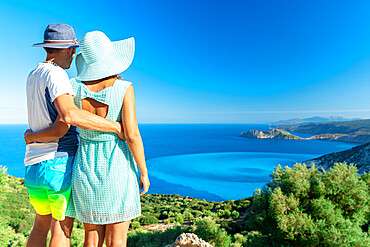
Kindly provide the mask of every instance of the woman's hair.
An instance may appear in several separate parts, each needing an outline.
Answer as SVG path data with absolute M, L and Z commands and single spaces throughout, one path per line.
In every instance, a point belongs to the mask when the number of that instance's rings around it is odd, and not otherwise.
M 93 80 L 91 81 L 98 82 L 99 82 L 112 79 L 122 80 L 122 77 L 118 75 L 110 75 L 112 76 L 108 76 L 97 80 Z
M 115 75 L 114 75 L 103 78 L 96 80 L 93 81 L 102 81 L 106 80 L 113 79 L 121 80 L 123 78 L 117 74 Z
M 123 78 L 117 74 L 115 75 L 114 75 L 101 79 L 103 80 L 116 78 L 115 79 L 121 80 Z

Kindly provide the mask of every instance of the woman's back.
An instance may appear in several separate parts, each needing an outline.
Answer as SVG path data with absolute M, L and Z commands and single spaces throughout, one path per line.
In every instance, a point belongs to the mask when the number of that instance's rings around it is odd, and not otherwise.
M 99 83 L 90 83 L 87 85 L 76 79 L 71 79 L 71 83 L 75 93 L 74 100 L 75 103 L 78 108 L 83 109 L 110 120 L 119 122 L 123 121 L 121 115 L 123 99 L 127 89 L 131 84 L 131 82 L 116 79 L 103 81 Z M 96 141 L 107 141 L 117 139 L 119 138 L 116 134 L 109 132 L 103 132 L 83 129 L 79 129 L 81 139 Z

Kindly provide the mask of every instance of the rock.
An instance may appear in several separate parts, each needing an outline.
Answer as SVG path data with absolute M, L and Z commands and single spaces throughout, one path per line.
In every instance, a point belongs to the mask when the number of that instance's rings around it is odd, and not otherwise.
M 370 135 L 368 134 L 350 133 L 352 134 L 321 134 L 310 137 L 311 138 L 305 138 L 308 140 L 317 140 L 336 141 L 340 142 L 359 143 L 365 143 L 370 141 Z
M 299 139 L 299 140 L 303 139 L 303 138 L 293 135 L 286 131 L 279 129 L 273 129 L 269 131 L 252 130 L 245 132 L 241 133 L 240 136 L 243 137 L 251 138 L 268 139 Z
M 173 244 L 171 245 L 167 245 L 164 247 L 213 247 L 212 245 L 206 242 L 200 238 L 196 235 L 192 233 L 184 233 L 177 237 L 177 238 Z
M 370 142 L 363 144 L 344 151 L 331 153 L 317 158 L 305 161 L 305 162 L 309 168 L 313 162 L 317 168 L 323 168 L 328 171 L 332 167 L 334 163 L 342 163 L 346 162 L 348 164 L 354 164 L 357 168 L 360 175 L 366 172 L 370 172 Z

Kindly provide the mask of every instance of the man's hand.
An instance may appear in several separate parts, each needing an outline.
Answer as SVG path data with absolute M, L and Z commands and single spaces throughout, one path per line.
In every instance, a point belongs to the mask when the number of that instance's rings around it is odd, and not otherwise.
M 117 122 L 118 126 L 117 124 L 118 127 L 119 125 L 118 130 L 116 133 L 121 140 L 125 141 L 124 130 L 123 126 L 121 122 Z
M 34 132 L 30 129 L 27 129 L 24 134 L 24 139 L 26 143 L 26 145 L 27 145 L 33 142 L 30 138 L 30 134 Z
M 144 189 L 140 194 L 140 196 L 144 195 L 149 189 L 150 184 L 149 179 L 147 174 L 145 174 L 141 173 L 140 176 L 140 189 Z

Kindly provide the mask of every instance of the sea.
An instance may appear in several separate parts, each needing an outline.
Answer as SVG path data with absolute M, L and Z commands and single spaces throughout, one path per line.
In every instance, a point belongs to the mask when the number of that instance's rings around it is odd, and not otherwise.
M 259 130 L 269 130 L 270 126 L 266 124 L 138 124 L 143 141 L 148 171 L 151 185 L 148 193 L 175 194 L 213 201 L 235 200 L 252 196 L 256 189 L 262 188 L 270 179 L 275 167 L 279 165 L 293 167 L 295 163 L 299 163 L 328 153 L 342 151 L 355 146 L 355 144 L 314 140 L 284 140 L 243 138 L 239 136 L 242 132 L 254 129 Z M 25 144 L 23 138 L 23 134 L 28 125 L 0 125 L 0 165 L 8 167 L 8 174 L 18 177 L 24 177 L 24 160 Z M 302 137 L 310 137 L 310 134 L 292 133 Z

